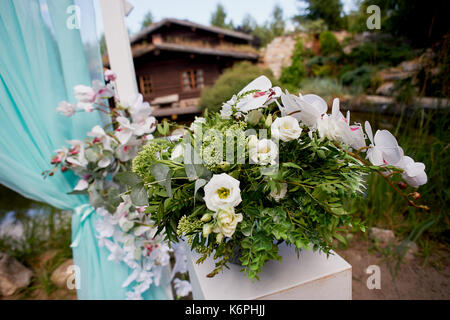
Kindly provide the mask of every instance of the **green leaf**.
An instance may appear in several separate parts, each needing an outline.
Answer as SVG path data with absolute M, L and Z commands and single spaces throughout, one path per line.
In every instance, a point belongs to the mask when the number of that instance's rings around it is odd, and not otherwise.
M 160 163 L 156 163 L 158 164 L 155 164 L 150 167 L 150 171 L 153 176 L 158 183 L 160 185 L 166 188 L 167 193 L 169 197 L 172 197 L 171 182 L 172 171 L 170 169 L 167 165 Z
M 131 172 L 119 172 L 121 173 L 117 173 L 115 176 L 116 179 L 123 184 L 130 186 L 133 186 L 137 184 L 142 182 L 141 178 L 136 174 Z
M 286 162 L 281 165 L 284 167 L 290 167 L 298 169 L 303 170 L 301 167 L 294 163 L 290 162 Z
M 141 183 L 134 186 L 130 194 L 130 196 L 132 203 L 136 206 L 144 206 L 148 205 L 148 198 L 147 193 L 143 184 Z

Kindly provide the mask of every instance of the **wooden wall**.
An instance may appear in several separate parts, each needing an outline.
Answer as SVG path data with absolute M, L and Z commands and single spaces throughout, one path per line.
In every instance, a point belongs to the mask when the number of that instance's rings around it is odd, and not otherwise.
M 157 54 L 153 53 L 148 54 L 135 60 L 135 66 L 137 79 L 139 85 L 139 76 L 144 75 L 150 75 L 152 86 L 152 94 L 143 97 L 149 101 L 157 97 L 165 96 L 173 94 L 179 94 L 179 100 L 201 97 L 201 89 L 196 89 L 188 91 L 183 91 L 181 76 L 181 72 L 191 69 L 203 69 L 204 86 L 212 86 L 220 75 L 224 68 L 232 65 L 232 60 L 210 56 L 192 55 L 188 53 L 184 53 L 166 52 L 164 51 Z

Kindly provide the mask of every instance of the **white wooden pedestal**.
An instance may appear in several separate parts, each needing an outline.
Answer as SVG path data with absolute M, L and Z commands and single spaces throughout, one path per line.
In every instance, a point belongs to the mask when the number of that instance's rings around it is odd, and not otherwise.
M 193 290 L 193 299 L 198 300 L 230 300 L 249 300 L 270 299 L 277 300 L 318 299 L 341 300 L 352 298 L 352 266 L 334 252 L 327 258 L 325 254 L 303 250 L 298 258 L 293 247 L 288 247 L 284 244 L 279 247 L 279 254 L 283 257 L 282 262 L 274 261 L 267 262 L 260 275 L 260 281 L 256 280 L 253 282 L 246 277 L 245 273 L 240 272 L 241 266 L 229 264 L 230 269 L 225 269 L 213 278 L 207 278 L 206 275 L 214 269 L 214 261 L 210 258 L 200 265 L 194 262 L 201 256 L 188 250 L 188 259 L 189 273 Z

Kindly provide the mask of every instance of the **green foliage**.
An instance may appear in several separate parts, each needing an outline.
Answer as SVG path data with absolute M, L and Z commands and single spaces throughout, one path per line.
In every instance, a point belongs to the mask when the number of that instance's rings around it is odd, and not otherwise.
M 282 8 L 278 5 L 275 5 L 273 9 L 272 16 L 272 20 L 270 23 L 270 29 L 273 37 L 277 37 L 282 35 L 284 34 L 285 26 L 285 20 L 283 16 L 283 12 Z
M 234 65 L 232 68 L 225 70 L 223 74 L 218 78 L 213 87 L 206 88 L 202 91 L 202 95 L 198 106 L 203 109 L 207 109 L 213 112 L 219 110 L 224 102 L 228 100 L 241 89 L 252 80 L 261 75 L 266 75 L 274 84 L 273 73 L 268 69 L 262 70 L 261 68 L 248 62 L 242 62 Z
M 333 98 L 338 97 L 342 97 L 348 94 L 348 90 L 344 88 L 340 82 L 336 79 L 326 78 L 305 78 L 301 83 L 300 87 L 302 92 L 316 94 L 322 97 L 327 101 L 331 102 Z
M 301 5 L 307 4 L 303 14 L 299 15 L 294 18 L 297 22 L 303 23 L 304 21 L 322 19 L 327 25 L 329 30 L 339 30 L 345 27 L 345 20 L 341 17 L 342 11 L 342 4 L 340 0 L 302 0 L 298 1 L 303 4 Z
M 154 18 L 151 12 L 147 12 L 141 24 L 141 29 L 143 29 L 149 26 L 154 22 Z
M 227 15 L 225 10 L 222 4 L 218 3 L 215 12 L 211 15 L 211 19 L 210 22 L 212 26 L 215 26 L 227 29 L 233 29 L 233 25 L 232 21 L 226 22 Z
M 438 41 L 449 32 L 447 20 L 447 8 L 446 1 L 433 0 L 429 1 L 417 0 L 365 0 L 361 2 L 360 14 L 367 18 L 366 8 L 370 5 L 379 5 L 382 18 L 381 23 L 381 27 L 384 32 L 390 33 L 397 37 L 406 37 L 416 47 L 420 47 L 429 46 Z M 368 31 L 366 29 L 360 31 Z M 365 21 L 363 27 L 365 27 Z
M 394 66 L 405 60 L 409 60 L 414 57 L 414 53 L 411 48 L 403 43 L 391 38 L 384 38 L 374 41 L 369 41 L 363 42 L 355 48 L 352 51 L 347 57 L 350 62 L 357 65 L 369 64 L 373 65 L 378 64 L 382 64 L 386 66 Z
M 334 53 L 338 53 L 341 49 L 340 45 L 335 35 L 330 31 L 325 31 L 320 34 L 319 39 L 321 47 L 321 53 L 325 55 L 329 55 Z
M 341 79 L 343 85 L 350 86 L 358 86 L 364 89 L 368 89 L 371 85 L 371 81 L 372 73 L 373 68 L 367 65 L 362 65 L 362 66 L 352 70 L 346 72 L 342 74 Z
M 282 73 L 279 80 L 285 86 L 290 86 L 294 88 L 298 88 L 300 82 L 306 75 L 306 71 L 304 65 L 304 60 L 306 55 L 302 40 L 298 38 L 293 52 L 291 66 L 283 68 Z

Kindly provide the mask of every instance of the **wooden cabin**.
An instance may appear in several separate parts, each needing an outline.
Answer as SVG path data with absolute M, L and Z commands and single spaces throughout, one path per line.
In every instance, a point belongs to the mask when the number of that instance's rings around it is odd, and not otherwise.
M 135 68 L 139 89 L 145 100 L 150 102 L 154 110 L 153 114 L 157 117 L 172 117 L 173 121 L 180 115 L 190 115 L 199 114 L 200 110 L 197 105 L 203 88 L 207 86 L 212 86 L 224 69 L 232 66 L 235 62 L 245 60 L 255 62 L 259 59 L 258 51 L 251 46 L 252 36 L 243 33 L 216 27 L 202 25 L 185 20 L 171 19 L 165 19 L 148 27 L 131 39 L 132 50 Z

